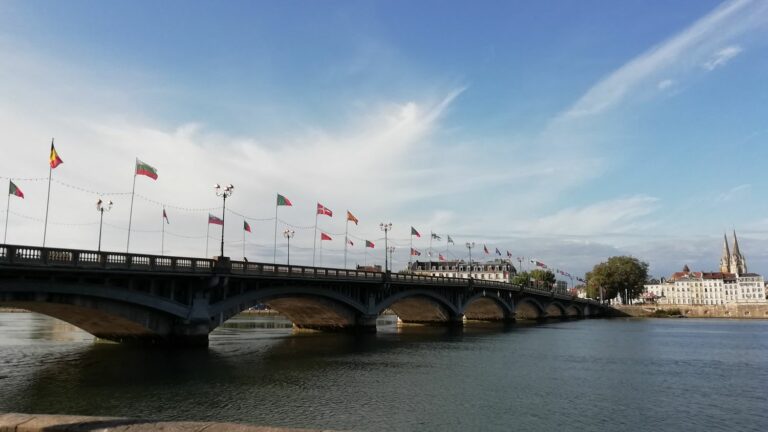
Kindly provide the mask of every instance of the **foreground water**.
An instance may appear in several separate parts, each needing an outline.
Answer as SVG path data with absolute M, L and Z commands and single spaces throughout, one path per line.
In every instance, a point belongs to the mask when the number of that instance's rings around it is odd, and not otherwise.
M 266 425 L 372 431 L 407 430 L 429 431 L 508 430 L 544 431 L 559 430 L 615 431 L 768 430 L 768 322 L 724 320 L 593 320 L 561 322 L 532 326 L 468 326 L 461 332 L 425 327 L 398 328 L 391 322 L 380 321 L 380 333 L 366 337 L 320 334 L 293 334 L 290 323 L 275 317 L 238 317 L 212 334 L 209 350 L 140 349 L 96 342 L 90 336 L 64 323 L 34 313 L 0 313 L 0 411 L 122 416 L 172 420 L 208 420 L 245 422 Z

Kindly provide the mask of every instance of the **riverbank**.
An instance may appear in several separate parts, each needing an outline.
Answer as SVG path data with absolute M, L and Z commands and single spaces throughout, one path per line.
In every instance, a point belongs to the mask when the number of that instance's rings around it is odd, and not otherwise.
M 0 313 L 27 313 L 30 311 L 23 309 L 5 307 L 0 307 Z
M 768 319 L 768 304 L 736 304 L 734 305 L 620 305 L 614 306 L 615 309 L 629 316 L 636 317 L 662 317 L 677 316 L 695 318 L 716 318 L 749 319 Z
M 312 432 L 312 430 L 304 429 L 267 427 L 232 423 L 194 422 L 161 422 L 149 420 L 109 417 L 101 417 L 58 415 L 8 413 L 0 415 L 0 432 L 10 431 L 19 432 L 40 432 L 54 430 L 58 432 L 81 432 L 99 430 L 118 430 L 122 432 L 146 432 L 164 430 L 178 432 L 249 432 Z

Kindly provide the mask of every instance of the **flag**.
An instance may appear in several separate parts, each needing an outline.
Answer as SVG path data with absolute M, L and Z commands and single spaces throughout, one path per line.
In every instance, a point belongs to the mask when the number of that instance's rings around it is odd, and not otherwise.
M 277 206 L 292 206 L 292 205 L 291 201 L 284 196 L 280 194 L 277 194 Z
M 420 234 L 415 228 L 411 227 L 411 236 L 415 236 L 414 235 L 419 238 L 421 237 Z
M 545 268 L 546 270 L 547 266 L 544 263 L 533 259 L 531 259 L 530 262 L 534 264 L 538 267 Z
M 437 240 L 441 240 L 441 238 L 438 234 L 434 233 L 431 233 L 431 238 Z
M 319 203 L 317 203 L 317 214 L 320 215 L 326 215 L 330 217 L 332 217 L 333 214 L 331 210 Z
M 208 223 L 210 224 L 214 224 L 223 226 L 224 224 L 223 220 L 215 216 L 214 216 L 209 213 Z
M 151 178 L 156 181 L 158 177 L 157 170 L 153 167 L 137 159 L 136 160 L 136 166 L 135 175 L 143 175 Z
M 488 250 L 486 245 L 484 245 L 484 252 L 487 256 L 489 254 L 489 250 Z
M 322 241 L 327 240 L 329 241 L 333 239 L 328 235 L 322 232 L 321 233 L 320 240 Z
M 495 252 L 498 256 L 501 256 L 502 255 L 498 248 L 497 249 L 496 247 Z
M 244 220 L 243 223 L 244 223 L 243 227 L 244 231 L 251 233 L 251 228 L 247 221 Z
M 49 161 L 50 165 L 51 168 L 55 168 L 59 165 L 63 163 L 62 159 L 59 156 L 55 149 L 54 144 L 52 139 Z
M 374 248 L 375 246 L 376 245 L 372 242 L 367 240 L 365 242 L 365 247 L 368 248 Z
M 347 238 L 347 242 L 350 246 L 354 246 L 354 244 L 352 240 L 348 239 Z
M 411 256 L 420 256 L 421 254 L 421 252 L 413 248 L 411 248 Z
M 439 257 L 439 261 L 444 261 L 446 260 L 444 256 L 441 254 L 439 254 L 438 259 Z
M 358 225 L 358 220 L 355 216 L 350 213 L 352 212 L 347 211 L 347 221 L 351 221 L 355 223 L 355 225 Z
M 447 243 L 450 244 L 455 244 L 453 239 L 452 239 L 450 235 L 448 235 L 447 238 Z
M 507 256 L 507 257 L 511 259 L 512 257 L 512 256 L 511 252 L 507 250 L 506 252 Z
M 162 213 L 163 218 L 167 225 L 168 223 L 169 225 L 169 220 L 165 209 L 163 209 L 163 215 Z
M 24 194 L 13 182 L 9 180 L 9 194 L 12 195 L 19 197 L 23 199 L 24 198 Z

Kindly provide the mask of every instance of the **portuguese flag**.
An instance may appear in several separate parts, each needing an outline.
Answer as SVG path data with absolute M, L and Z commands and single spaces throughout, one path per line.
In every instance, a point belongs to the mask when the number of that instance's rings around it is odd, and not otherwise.
M 243 226 L 244 231 L 246 231 L 250 233 L 252 232 L 251 229 L 250 225 L 246 222 L 248 221 L 244 221 L 244 228 Z
M 13 182 L 9 180 L 9 194 L 12 195 L 19 197 L 23 199 L 24 198 L 24 194 Z
M 411 236 L 415 236 L 419 238 L 421 237 L 419 232 L 413 227 L 411 227 Z
M 365 243 L 365 247 L 368 248 L 374 248 L 375 246 L 373 242 L 366 240 Z
M 277 194 L 277 206 L 292 206 L 292 205 L 291 201 L 284 196 L 280 194 Z
M 153 167 L 137 159 L 136 160 L 136 168 L 135 175 L 143 175 L 151 178 L 156 181 L 158 177 L 157 170 Z

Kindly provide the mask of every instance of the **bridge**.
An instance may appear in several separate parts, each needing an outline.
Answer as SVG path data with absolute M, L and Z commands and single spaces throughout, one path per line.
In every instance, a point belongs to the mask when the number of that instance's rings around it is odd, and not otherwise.
M 0 244 L 0 306 L 21 308 L 50 316 L 70 323 L 100 338 L 112 341 L 159 344 L 207 345 L 209 333 L 233 316 L 257 304 L 265 304 L 289 318 L 296 327 L 330 331 L 350 330 L 376 332 L 376 318 L 388 308 L 404 322 L 443 325 L 461 325 L 466 320 L 493 321 L 512 321 L 516 319 L 581 318 L 601 315 L 607 310 L 595 301 L 497 281 L 469 279 L 234 261 L 226 257 L 210 259 L 90 251 Z

